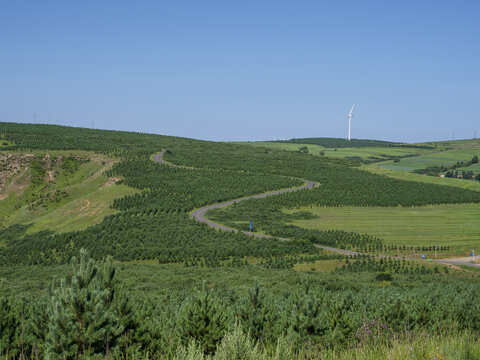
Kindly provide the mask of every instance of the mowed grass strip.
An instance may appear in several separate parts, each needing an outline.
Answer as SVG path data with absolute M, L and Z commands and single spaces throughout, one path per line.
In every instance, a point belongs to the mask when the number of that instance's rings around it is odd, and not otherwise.
M 383 239 L 386 244 L 414 246 L 420 246 L 449 245 L 451 254 L 468 255 L 471 249 L 480 249 L 480 205 L 476 204 L 434 205 L 432 206 L 403 208 L 399 207 L 386 208 L 378 207 L 326 207 L 300 208 L 317 216 L 317 218 L 308 220 L 295 220 L 293 224 L 302 227 L 323 230 L 341 230 L 374 235 Z M 284 212 L 292 212 L 299 211 L 299 209 L 291 209 Z

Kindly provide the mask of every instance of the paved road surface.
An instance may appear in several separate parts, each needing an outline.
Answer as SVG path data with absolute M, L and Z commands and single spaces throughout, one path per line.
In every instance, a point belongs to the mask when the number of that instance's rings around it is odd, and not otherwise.
M 190 215 L 197 221 L 205 223 L 214 228 L 226 231 L 237 232 L 241 232 L 247 235 L 262 238 L 275 238 L 272 236 L 246 231 L 241 231 L 213 222 L 205 217 L 206 212 L 212 209 L 225 207 L 239 202 L 254 198 L 264 198 L 270 196 L 306 189 L 312 189 L 320 184 L 310 180 L 302 179 L 305 184 L 299 187 L 284 189 L 245 197 L 220 203 L 205 206 L 195 210 Z M 473 267 L 480 267 L 480 264 L 473 264 L 463 259 L 440 259 L 432 261 L 444 264 L 451 265 L 465 265 Z M 316 247 L 321 248 L 325 250 L 334 252 L 345 255 L 350 255 L 361 254 L 358 252 L 352 251 L 315 244 Z M 153 156 L 154 161 L 164 165 L 176 167 L 185 167 L 173 164 L 163 161 L 163 156 L 167 150 L 162 150 L 160 153 Z M 283 238 L 276 238 L 281 241 L 288 241 L 291 239 Z M 382 258 L 386 256 L 378 256 Z
M 180 166 L 168 163 L 163 160 L 163 156 L 167 150 L 165 149 L 159 153 L 154 155 L 153 157 L 153 161 L 164 165 L 176 167 L 180 167 Z
M 469 258 L 452 258 L 448 259 L 443 259 L 433 260 L 433 261 L 444 264 L 449 265 L 464 265 L 472 267 L 480 268 L 480 264 L 474 263 L 470 263 L 471 259 Z

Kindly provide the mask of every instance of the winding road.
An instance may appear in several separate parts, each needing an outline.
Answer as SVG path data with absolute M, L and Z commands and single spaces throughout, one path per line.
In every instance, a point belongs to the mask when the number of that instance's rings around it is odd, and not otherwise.
M 196 209 L 190 215 L 197 221 L 205 223 L 214 228 L 221 230 L 235 232 L 241 232 L 253 236 L 263 238 L 273 238 L 273 236 L 244 231 L 240 231 L 214 222 L 206 218 L 205 215 L 208 211 L 212 209 L 225 207 L 239 202 L 254 198 L 264 198 L 270 196 L 306 189 L 311 189 L 320 184 L 313 181 L 302 179 L 305 184 L 299 187 L 283 189 L 259 194 L 244 197 L 224 202 L 209 205 Z M 172 164 L 163 160 L 163 156 L 167 150 L 162 150 L 160 153 L 153 156 L 154 161 L 167 166 L 178 167 L 184 167 L 184 166 Z M 276 238 L 280 240 L 285 241 L 291 240 L 284 238 Z M 341 250 L 340 248 L 335 250 Z
M 273 236 L 246 231 L 242 231 L 216 223 L 206 218 L 205 215 L 209 210 L 228 206 L 243 201 L 254 198 L 264 198 L 270 196 L 297 191 L 300 190 L 311 189 L 319 185 L 319 184 L 313 181 L 305 179 L 302 179 L 304 185 L 297 187 L 278 190 L 244 197 L 224 202 L 208 205 L 197 209 L 192 212 L 191 215 L 196 221 L 202 222 L 214 228 L 221 230 L 233 232 L 241 232 L 248 235 L 260 238 L 274 238 Z M 464 258 L 452 259 L 442 259 L 434 260 L 432 261 L 448 265 L 463 265 L 480 268 L 480 264 L 474 264 L 467 261 Z M 167 150 L 163 149 L 160 153 L 153 155 L 152 159 L 156 162 L 167 166 L 183 168 L 188 168 L 187 166 L 177 165 L 167 162 L 163 158 L 163 156 Z M 329 251 L 345 255 L 352 255 L 361 254 L 361 253 L 353 251 L 336 248 L 315 244 L 316 247 Z M 287 241 L 292 240 L 287 238 L 275 238 L 281 241 Z M 381 258 L 386 256 L 377 256 Z

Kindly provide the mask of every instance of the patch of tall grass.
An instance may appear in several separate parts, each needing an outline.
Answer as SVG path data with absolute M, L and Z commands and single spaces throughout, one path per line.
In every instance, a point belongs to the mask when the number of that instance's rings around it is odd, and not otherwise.
M 420 360 L 457 360 L 480 359 L 480 350 L 479 335 L 468 332 L 456 334 L 431 335 L 425 334 L 403 334 L 393 339 L 382 339 L 378 341 L 370 341 L 361 345 L 353 345 L 347 349 L 336 350 L 323 348 L 314 344 L 306 344 L 301 350 L 295 350 L 290 341 L 288 334 L 278 339 L 276 345 L 265 348 L 253 340 L 238 327 L 234 331 L 226 335 L 218 347 L 215 355 L 205 355 L 197 344 L 193 341 L 185 345 L 180 345 L 172 357 L 173 360 L 283 360 L 311 360 L 315 359 L 330 360 L 403 360 L 407 359 Z M 146 354 L 128 351 L 128 356 L 125 353 L 115 358 L 128 359 L 136 359 L 145 358 Z M 156 358 L 155 354 L 148 354 L 149 358 Z

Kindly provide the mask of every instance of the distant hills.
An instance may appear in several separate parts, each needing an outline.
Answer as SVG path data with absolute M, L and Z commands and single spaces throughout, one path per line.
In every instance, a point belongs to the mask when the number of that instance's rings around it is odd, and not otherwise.
M 392 142 L 376 140 L 358 139 L 352 139 L 349 141 L 345 139 L 341 138 L 318 137 L 314 138 L 295 138 L 288 140 L 284 140 L 270 141 L 273 142 L 288 143 L 309 144 L 321 146 L 327 148 L 336 148 L 359 147 L 402 147 L 425 148 L 431 148 L 431 146 L 425 145 L 420 145 L 401 143 Z

